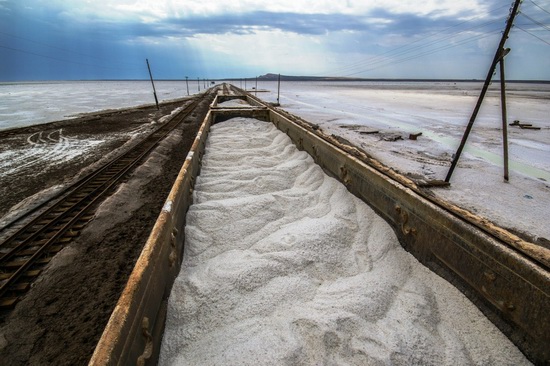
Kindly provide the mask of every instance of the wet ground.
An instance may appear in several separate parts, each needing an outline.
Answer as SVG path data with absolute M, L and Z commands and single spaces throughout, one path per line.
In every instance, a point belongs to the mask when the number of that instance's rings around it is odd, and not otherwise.
M 160 145 L 99 208 L 95 216 L 78 239 L 62 250 L 55 258 L 14 310 L 0 319 L 0 358 L 2 365 L 74 365 L 87 363 L 115 305 L 192 143 L 199 125 L 208 109 L 208 102 L 203 102 L 196 111 L 163 141 Z M 9 131 L 0 132 L 0 154 L 7 157 L 0 166 L 0 215 L 12 214 L 38 202 L 53 191 L 52 187 L 66 185 L 113 155 L 117 155 L 138 141 L 175 110 L 186 104 L 186 99 L 162 105 L 159 112 L 154 106 L 92 114 L 80 118 Z

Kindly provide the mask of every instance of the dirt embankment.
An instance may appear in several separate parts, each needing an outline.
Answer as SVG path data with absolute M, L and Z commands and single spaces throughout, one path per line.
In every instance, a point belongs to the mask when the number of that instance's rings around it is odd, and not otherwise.
M 17 204 L 25 205 L 36 194 L 50 187 L 64 184 L 87 171 L 95 165 L 100 164 L 103 159 L 121 152 L 121 148 L 128 147 L 138 141 L 155 128 L 163 116 L 168 115 L 175 109 L 187 102 L 185 99 L 177 102 L 162 104 L 159 111 L 153 107 L 146 107 L 94 113 L 70 120 L 59 121 L 6 131 L 0 131 L 0 151 L 8 154 L 6 159 L 0 163 L 0 217 L 6 215 Z
M 87 363 L 156 219 L 193 141 L 200 124 L 208 110 L 209 100 L 202 102 L 196 110 L 174 131 L 159 146 L 101 206 L 80 237 L 60 252 L 13 311 L 0 321 L 0 360 L 2 365 L 79 365 Z M 185 104 L 186 100 L 162 105 L 159 112 L 153 107 L 116 111 L 0 133 L 1 146 L 6 149 L 15 149 L 22 157 L 26 150 L 38 149 L 50 145 L 49 151 L 61 151 L 71 143 L 86 153 L 72 152 L 71 159 L 57 159 L 52 154 L 49 159 L 27 152 L 27 159 L 22 158 L 9 169 L 14 169 L 7 178 L 2 174 L 0 214 L 6 214 L 13 205 L 52 186 L 65 184 L 109 154 L 117 154 L 153 129 L 160 119 Z

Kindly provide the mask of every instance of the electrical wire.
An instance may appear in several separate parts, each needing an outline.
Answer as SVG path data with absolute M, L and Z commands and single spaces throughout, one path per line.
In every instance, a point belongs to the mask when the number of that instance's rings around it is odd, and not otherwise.
M 436 53 L 442 51 L 491 36 L 500 32 L 501 31 L 493 31 L 481 35 L 472 37 L 459 41 L 453 45 L 438 47 L 434 49 L 414 54 L 408 57 L 393 60 L 388 62 L 383 56 L 408 47 L 414 43 L 420 43 L 420 41 L 425 41 L 427 38 L 413 42 L 408 45 L 396 48 L 374 57 L 347 65 L 337 70 L 341 71 L 346 70 L 351 71 L 360 67 L 372 66 L 370 68 L 346 74 L 341 76 L 351 76 L 388 66 L 397 64 Z M 474 26 L 461 31 L 453 35 L 440 38 L 426 44 L 420 44 L 420 47 L 426 48 L 455 37 L 459 34 L 464 33 L 469 30 L 483 27 L 495 23 L 493 22 L 489 22 L 478 26 Z M 402 56 L 413 52 L 416 48 L 414 49 L 408 49 L 393 55 L 394 56 Z M 545 29 L 550 30 L 547 26 L 539 22 L 528 16 L 525 16 L 529 19 Z M 541 38 L 522 28 L 519 29 L 530 34 L 545 43 L 549 43 Z M 384 63 L 383 65 L 375 66 L 380 63 Z M 459 25 L 466 23 L 466 21 L 458 24 Z
M 520 15 L 526 18 L 535 24 L 538 25 L 547 30 L 550 31 L 550 27 L 549 27 L 533 18 L 522 12 L 521 11 Z
M 340 72 L 348 72 L 363 66 L 370 66 L 381 63 L 387 62 L 387 58 L 383 56 L 393 53 L 392 57 L 398 57 L 417 52 L 420 49 L 426 50 L 425 49 L 449 40 L 455 38 L 460 35 L 476 29 L 480 29 L 493 24 L 500 23 L 501 19 L 496 20 L 473 26 L 456 33 L 446 35 L 435 39 L 435 40 L 422 44 L 421 42 L 426 40 L 428 38 L 424 38 L 381 54 L 356 63 L 355 65 L 351 65 L 345 66 L 339 69 Z M 407 48 L 396 53 L 393 52 L 403 48 Z M 421 43 L 417 47 L 412 45 L 418 43 Z M 464 24 L 464 22 L 459 24 Z
M 112 62 L 106 59 L 91 55 L 78 52 L 68 49 L 52 45 L 46 43 L 40 42 L 27 38 L 3 32 L 0 31 L 0 34 L 14 38 L 19 39 L 46 47 L 77 55 L 82 56 L 104 62 Z M 139 64 L 133 63 L 126 63 L 116 62 L 120 65 L 132 66 L 136 67 Z
M 452 34 L 447 34 L 442 37 L 437 37 L 442 33 L 447 33 L 448 31 L 480 18 L 480 16 L 467 20 L 446 28 L 440 31 L 435 32 L 428 36 L 390 50 L 375 56 L 369 57 L 365 59 L 351 63 L 324 73 L 324 75 L 339 75 L 349 73 L 346 75 L 356 75 L 366 71 L 364 69 L 356 72 L 352 72 L 360 68 L 369 67 L 382 63 L 387 63 L 387 56 L 397 57 L 412 54 L 411 58 L 417 58 L 413 55 L 420 49 L 425 49 L 433 46 L 439 43 L 455 38 L 459 35 L 474 30 L 483 28 L 501 22 L 502 18 L 469 27 Z M 500 10 L 509 6 L 505 5 L 492 10 L 490 14 L 495 14 Z M 431 50 L 420 53 L 418 57 L 423 55 L 435 53 Z M 455 46 L 447 47 L 440 47 L 441 50 L 454 47 Z M 494 31 L 484 32 L 491 35 Z M 458 44 L 464 44 L 460 40 Z M 425 42 L 430 39 L 432 41 Z
M 478 32 L 502 21 L 502 17 L 494 20 L 460 29 L 456 32 L 449 34 L 449 31 L 470 23 L 482 17 L 482 15 L 463 21 L 406 44 L 387 51 L 340 67 L 323 75 L 332 75 L 349 76 L 356 75 L 377 69 L 405 62 L 456 47 L 494 35 L 499 31 L 488 29 L 482 33 L 463 39 L 456 39 L 461 35 Z M 91 67 L 114 70 L 129 70 L 121 65 L 127 65 L 138 68 L 136 63 L 115 63 L 121 67 L 104 66 L 88 63 L 78 62 L 16 48 L 0 45 L 1 48 L 62 62 Z M 20 39 L 46 47 L 104 62 L 112 62 L 101 58 L 48 44 L 0 31 L 2 35 Z M 520 14 L 530 21 L 550 32 L 550 27 L 522 12 Z M 515 25 L 522 31 L 527 33 L 548 44 L 548 42 L 527 30 Z M 491 16 L 509 5 L 504 5 L 490 11 Z M 530 0 L 532 4 L 546 13 L 550 13 L 535 2 Z M 440 45 L 444 42 L 456 40 L 451 44 Z
M 363 66 L 370 68 L 365 69 L 345 75 L 346 76 L 356 75 L 368 71 L 391 65 L 397 63 L 401 63 L 405 61 L 410 60 L 429 55 L 445 50 L 463 45 L 470 42 L 482 39 L 500 32 L 500 30 L 493 30 L 464 39 L 459 40 L 452 44 L 447 44 L 434 48 L 430 48 L 444 41 L 446 41 L 456 37 L 456 35 L 446 36 L 436 41 L 434 41 L 420 47 L 409 50 L 393 55 L 393 57 L 404 56 L 406 57 L 399 58 L 389 61 L 386 59 L 381 59 Z M 459 33 L 465 33 L 465 31 Z
M 528 31 L 524 29 L 520 26 L 516 24 L 515 28 L 516 27 L 522 31 L 532 36 L 549 45 L 550 45 L 550 42 L 549 42 L 534 34 L 529 31 Z
M 121 68 L 111 67 L 79 62 L 67 60 L 49 56 L 33 52 L 20 49 L 7 46 L 0 45 L 0 48 L 7 49 L 9 50 L 27 54 L 36 56 L 53 60 L 61 62 L 74 64 L 78 65 L 104 69 L 113 70 L 121 70 Z
M 533 1 L 531 0 L 529 0 L 532 4 L 536 6 L 543 11 L 549 14 L 550 14 L 550 12 L 543 8 L 539 5 Z
M 384 56 L 393 53 L 397 51 L 403 50 L 392 56 L 399 56 L 405 53 L 412 52 L 418 48 L 414 46 L 418 43 L 424 42 L 428 39 L 432 38 L 451 29 L 466 23 L 473 21 L 473 19 L 470 19 L 447 28 L 441 31 L 432 34 L 426 37 L 421 38 L 411 42 L 405 45 L 389 50 L 378 55 L 374 56 L 368 58 L 342 67 L 336 70 L 340 71 L 354 68 L 363 64 L 367 63 L 376 62 L 379 60 L 385 60 Z M 440 38 L 421 46 L 426 47 L 453 37 L 453 35 Z M 476 27 L 466 28 L 469 29 Z M 458 33 L 465 32 L 463 31 Z
M 442 46 L 438 48 L 430 50 L 425 51 L 415 55 L 410 56 L 405 58 L 393 60 L 382 65 L 369 68 L 369 69 L 359 71 L 351 74 L 343 75 L 345 77 L 353 76 L 362 73 L 398 64 L 433 54 L 446 50 L 464 45 L 465 44 L 499 34 L 501 30 L 499 30 L 488 33 L 486 33 L 468 38 L 451 45 Z
M 122 70 L 126 71 L 131 70 L 142 70 L 143 68 L 141 64 L 116 61 L 111 59 L 101 58 L 96 56 L 57 46 L 17 35 L 0 31 L 0 35 L 2 35 L 16 39 L 22 40 L 45 47 L 82 57 L 85 57 L 91 61 L 96 60 L 102 63 L 107 63 L 115 66 L 106 66 L 94 63 L 79 62 L 64 58 L 50 56 L 46 54 L 8 46 L 0 45 L 0 48 L 35 56 L 56 61 L 59 62 L 109 70 Z M 43 23 L 48 27 L 52 27 L 51 22 L 35 17 L 31 18 L 18 14 L 18 18 L 25 19 L 26 21 Z

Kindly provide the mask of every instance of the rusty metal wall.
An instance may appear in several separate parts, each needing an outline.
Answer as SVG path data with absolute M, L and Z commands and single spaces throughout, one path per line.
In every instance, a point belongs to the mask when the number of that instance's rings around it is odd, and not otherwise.
M 212 113 L 208 113 L 201 126 L 195 140 L 144 248 L 124 290 L 114 310 L 91 359 L 89 365 L 125 365 L 134 364 L 141 365 L 156 364 L 164 327 L 166 312 L 166 302 L 175 278 L 179 272 L 183 252 L 185 216 L 192 200 L 192 194 L 195 178 L 198 174 L 205 143 L 212 118 Z
M 249 115 L 267 113 L 270 120 L 291 138 L 298 148 L 307 151 L 326 172 L 340 180 L 351 192 L 371 206 L 394 228 L 402 245 L 423 263 L 459 288 L 533 361 L 543 364 L 550 361 L 550 274 L 545 266 L 513 248 L 514 247 L 468 221 L 445 205 L 425 198 L 406 177 L 396 176 L 386 168 L 368 163 L 364 157 L 319 131 L 312 125 L 305 125 L 301 121 L 271 107 L 248 94 L 248 103 L 261 108 Z M 198 173 L 208 130 L 215 119 L 238 115 L 233 112 L 216 111 L 217 99 L 205 120 L 135 268 L 91 360 L 89 365 L 155 364 L 157 359 L 166 315 L 166 300 L 181 263 L 185 216 L 190 203 L 194 179 Z
M 550 283 L 550 273 L 546 267 L 486 232 L 449 210 L 426 199 L 410 188 L 348 153 L 337 140 L 329 144 L 330 136 L 321 137 L 322 133 L 314 127 L 303 126 L 271 108 L 269 117 L 277 127 L 288 135 L 299 148 L 308 152 L 323 169 L 343 183 L 349 191 L 374 208 L 394 229 L 403 247 L 410 252 L 421 262 L 456 286 L 467 296 L 534 362 L 544 364 L 550 361 Z

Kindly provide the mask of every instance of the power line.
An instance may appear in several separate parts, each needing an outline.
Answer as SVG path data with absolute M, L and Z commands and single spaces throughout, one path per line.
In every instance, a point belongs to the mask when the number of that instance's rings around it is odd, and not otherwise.
M 382 53 L 376 56 L 370 57 L 364 60 L 353 63 L 338 69 L 338 70 L 342 70 L 351 69 L 362 64 L 383 61 L 383 56 L 387 55 L 402 49 L 407 49 L 393 56 L 398 56 L 406 53 L 411 52 L 417 49 L 414 45 L 418 43 L 423 42 L 438 35 L 463 24 L 473 21 L 472 19 L 457 24 L 423 38 L 417 40 Z M 427 43 L 422 47 L 428 47 L 432 45 L 440 42 L 447 39 L 454 37 L 456 35 L 448 35 L 444 37 Z M 484 27 L 487 23 L 479 26 L 475 26 L 467 29 L 456 34 L 464 33 L 467 30 L 477 27 Z M 380 61 L 376 60 L 380 58 Z
M 522 12 L 521 11 L 520 15 L 526 18 L 535 24 L 538 25 L 547 30 L 550 31 L 550 27 L 549 27 L 533 18 Z
M 386 55 L 392 55 L 392 57 L 402 56 L 408 54 L 416 52 L 420 48 L 426 48 L 456 37 L 459 35 L 475 29 L 480 29 L 502 21 L 502 18 L 469 27 L 453 34 L 448 34 L 442 37 L 437 37 L 437 36 L 450 30 L 480 18 L 480 16 L 467 20 L 446 28 L 440 31 L 435 32 L 428 36 L 387 51 L 375 56 L 369 57 L 365 59 L 351 63 L 324 73 L 325 74 L 337 75 L 356 70 L 362 67 L 367 67 L 382 63 L 387 61 Z M 504 5 L 492 10 L 491 14 L 493 14 L 502 9 L 508 7 L 508 5 Z M 362 71 L 354 72 L 349 75 L 359 74 L 365 71 L 364 68 Z M 426 42 L 428 39 L 432 39 L 432 41 Z
M 82 56 L 98 59 L 97 57 L 90 55 L 84 54 L 66 49 L 59 47 L 40 42 L 34 40 L 19 36 L 3 32 L 0 32 L 0 34 L 14 38 L 20 39 L 23 40 L 54 49 L 72 53 Z
M 391 61 L 379 66 L 372 67 L 368 69 L 366 69 L 350 74 L 342 76 L 351 76 L 381 68 L 394 65 L 415 59 L 433 54 L 449 49 L 464 45 L 468 43 L 486 38 L 500 33 L 500 31 L 494 31 L 487 33 L 471 37 L 460 41 L 456 43 L 451 45 L 441 46 L 435 49 L 429 50 L 404 58 Z
M 531 3 L 536 6 L 543 11 L 549 14 L 550 14 L 550 12 L 543 8 L 539 5 L 533 1 L 531 0 L 530 1 Z
M 480 29 L 493 24 L 500 23 L 500 19 L 498 20 L 492 21 L 484 23 L 483 24 L 467 28 L 459 32 L 453 34 L 449 34 L 433 41 L 429 42 L 425 44 L 420 44 L 419 47 L 414 47 L 404 52 L 401 52 L 393 56 L 401 56 L 407 54 L 412 53 L 420 49 L 426 49 L 433 46 L 441 43 L 447 41 L 451 40 L 462 34 L 467 33 L 475 29 Z M 381 60 L 377 63 L 384 62 L 384 60 Z
M 526 33 L 527 33 L 532 36 L 549 45 L 550 45 L 550 42 L 547 41 L 534 34 L 529 31 L 526 30 L 522 28 L 518 25 L 516 25 L 517 28 Z
M 421 50 L 421 55 L 425 55 L 433 53 L 432 50 L 426 50 L 428 48 L 457 37 L 459 35 L 477 28 L 482 28 L 496 23 L 500 23 L 501 19 L 485 23 L 472 27 L 467 28 L 457 33 L 443 36 L 425 44 L 420 44 L 416 47 L 411 46 L 412 43 L 409 44 L 367 59 L 352 65 L 345 66 L 339 69 L 341 73 L 349 72 L 357 70 L 361 67 L 372 67 L 368 70 L 372 69 L 375 65 L 388 62 L 388 60 L 383 56 L 389 53 L 394 53 L 390 56 L 394 58 L 408 55 L 412 58 L 416 58 L 415 54 Z M 451 48 L 457 45 L 463 44 L 465 40 L 460 40 L 454 45 L 445 44 L 444 46 L 439 46 L 436 50 L 442 49 L 440 50 Z M 496 31 L 494 30 L 473 37 L 483 37 L 483 34 L 492 34 Z M 348 75 L 355 75 L 365 71 L 365 68 L 363 70 L 352 73 Z M 405 47 L 408 48 L 396 53 L 392 52 Z M 472 37 L 465 39 L 468 40 L 472 38 Z
M 448 35 L 424 45 L 403 51 L 393 55 L 393 57 L 404 56 L 406 58 L 399 58 L 393 61 L 389 61 L 381 56 L 379 56 L 371 59 L 374 61 L 362 66 L 370 68 L 360 70 L 343 76 L 347 76 L 356 75 L 368 71 L 387 66 L 388 65 L 405 61 L 428 55 L 465 44 L 474 40 L 478 40 L 500 32 L 500 30 L 495 30 L 482 33 L 465 39 L 459 40 L 452 44 L 447 44 L 431 49 L 428 48 L 447 40 L 454 38 L 459 34 L 466 33 L 466 32 L 475 28 L 481 28 L 496 23 L 500 23 L 500 19 L 495 21 L 488 22 L 478 26 L 468 28 L 462 31 L 452 35 Z M 354 69 L 357 70 L 360 65 L 356 65 L 358 66 L 346 68 L 350 71 Z M 383 63 L 383 65 L 377 66 L 375 65 Z M 405 56 L 405 55 L 409 54 L 409 56 Z
M 68 49 L 52 45 L 46 43 L 40 42 L 27 38 L 11 34 L 3 32 L 0 32 L 0 34 L 29 42 L 54 49 L 73 54 L 105 62 L 110 62 L 110 61 L 91 55 L 78 52 Z M 117 62 L 117 64 L 122 65 L 134 66 L 135 67 L 140 65 L 133 63 L 123 63 Z
M 20 49 L 7 46 L 0 45 L 0 48 L 2 48 L 14 51 L 31 55 L 49 59 L 61 62 L 75 64 L 83 66 L 87 66 L 92 67 L 113 70 L 122 70 L 122 68 L 119 68 L 103 66 L 94 64 L 83 63 L 69 60 L 66 60 L 54 57 Z

